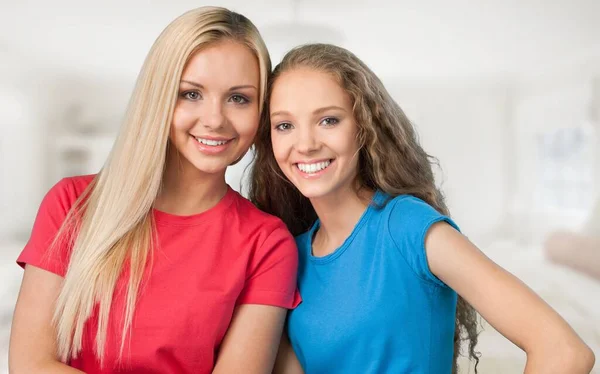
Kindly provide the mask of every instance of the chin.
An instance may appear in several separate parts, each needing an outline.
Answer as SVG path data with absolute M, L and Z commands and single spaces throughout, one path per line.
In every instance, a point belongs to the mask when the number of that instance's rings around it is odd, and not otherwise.
M 322 186 L 308 186 L 310 187 L 306 187 L 300 188 L 298 189 L 303 196 L 309 199 L 313 199 L 323 197 L 331 193 L 332 189 L 328 187 Z
M 224 160 L 215 161 L 217 162 L 206 162 L 200 161 L 193 164 L 196 169 L 202 173 L 207 174 L 213 174 L 224 173 L 226 169 L 229 164 Z

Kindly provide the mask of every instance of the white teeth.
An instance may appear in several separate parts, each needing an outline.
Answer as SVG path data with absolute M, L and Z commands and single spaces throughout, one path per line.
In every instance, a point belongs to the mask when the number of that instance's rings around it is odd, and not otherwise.
M 302 172 L 310 174 L 315 173 L 322 170 L 326 168 L 330 165 L 331 161 L 329 160 L 327 161 L 310 164 L 298 163 L 297 166 Z
M 221 141 L 206 139 L 196 137 L 196 139 L 199 143 L 210 146 L 216 146 L 225 144 L 227 143 L 226 139 L 225 141 Z

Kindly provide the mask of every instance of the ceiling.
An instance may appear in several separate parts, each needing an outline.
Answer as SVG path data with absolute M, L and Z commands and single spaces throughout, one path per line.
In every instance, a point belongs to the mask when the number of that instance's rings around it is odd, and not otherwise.
M 294 5 L 292 1 L 259 0 L 253 1 L 223 0 L 210 3 L 227 7 L 247 15 L 263 31 L 274 60 L 278 61 L 283 52 L 298 42 L 328 40 L 326 35 L 311 37 L 310 26 L 300 36 L 291 34 L 286 25 L 295 22 L 333 28 L 344 36 L 339 42 L 365 60 L 380 76 L 416 79 L 429 79 L 463 77 L 493 77 L 525 73 L 549 66 L 600 55 L 600 0 L 559 0 L 553 1 L 531 0 L 430 1 L 338 0 L 302 0 Z M 51 66 L 80 71 L 129 76 L 136 75 L 151 44 L 166 24 L 184 11 L 207 3 L 188 0 L 157 1 L 127 0 L 80 1 L 70 0 L 0 0 L 0 55 L 4 61 L 18 65 Z

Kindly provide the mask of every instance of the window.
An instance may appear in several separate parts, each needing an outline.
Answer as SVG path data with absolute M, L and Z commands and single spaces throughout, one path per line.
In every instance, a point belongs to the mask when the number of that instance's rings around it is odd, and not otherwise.
M 539 162 L 535 200 L 534 204 L 541 210 L 550 213 L 572 214 L 577 216 L 586 215 L 594 204 L 595 196 L 595 180 L 594 172 L 595 168 L 600 166 L 596 164 L 595 156 L 597 144 L 595 127 L 590 123 L 585 123 L 579 126 L 564 128 L 538 133 L 537 140 L 537 154 Z

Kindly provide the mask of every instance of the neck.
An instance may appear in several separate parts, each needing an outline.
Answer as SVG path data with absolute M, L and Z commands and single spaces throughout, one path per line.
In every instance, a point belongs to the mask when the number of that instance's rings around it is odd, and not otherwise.
M 170 154 L 168 158 L 163 178 L 162 186 L 154 205 L 155 209 L 171 214 L 184 216 L 202 213 L 216 205 L 227 193 L 227 185 L 225 179 L 225 170 L 221 173 L 204 173 L 188 162 L 183 156 L 176 154 Z
M 314 250 L 322 255 L 330 253 L 342 244 L 351 233 L 370 203 L 374 192 L 367 190 L 362 190 L 358 194 L 351 186 L 341 191 L 337 191 L 329 195 L 318 198 L 310 199 L 320 221 L 320 227 L 314 242 Z

